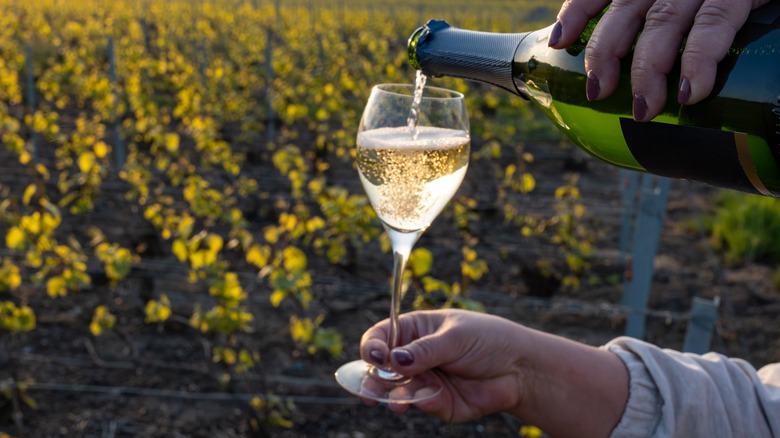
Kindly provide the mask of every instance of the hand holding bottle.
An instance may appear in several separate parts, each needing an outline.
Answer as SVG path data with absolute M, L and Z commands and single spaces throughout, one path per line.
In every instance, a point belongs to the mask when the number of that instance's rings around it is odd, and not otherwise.
M 399 347 L 390 352 L 387 348 L 388 320 L 381 322 L 365 332 L 361 344 L 361 354 L 364 359 L 379 366 L 390 360 L 394 369 L 410 377 L 435 368 L 445 384 L 439 396 L 414 404 L 418 409 L 449 422 L 463 422 L 497 412 L 507 412 L 529 421 L 554 436 L 607 436 L 621 416 L 628 396 L 628 374 L 621 360 L 613 353 L 534 330 L 499 317 L 473 312 L 449 309 L 440 311 L 412 312 L 401 315 L 400 321 L 402 337 Z M 409 409 L 409 405 L 389 404 L 391 410 L 401 413 Z
M 585 68 L 588 73 L 586 94 L 589 100 L 597 100 L 607 97 L 616 89 L 620 73 L 620 59 L 629 54 L 637 34 L 641 31 L 633 53 L 631 76 L 631 86 L 634 97 L 633 110 L 634 118 L 639 121 L 647 121 L 659 114 L 664 106 L 667 94 L 667 76 L 671 71 L 678 56 L 678 47 L 686 40 L 685 47 L 681 60 L 678 100 L 679 104 L 693 104 L 705 98 L 712 91 L 716 75 L 716 65 L 726 54 L 737 32 L 746 21 L 749 13 L 770 0 L 642 0 L 638 1 L 618 0 L 568 0 L 563 4 L 549 41 L 550 47 L 563 48 L 573 43 L 585 27 L 589 19 L 601 12 L 606 5 L 611 6 L 595 28 L 587 46 L 585 57 Z

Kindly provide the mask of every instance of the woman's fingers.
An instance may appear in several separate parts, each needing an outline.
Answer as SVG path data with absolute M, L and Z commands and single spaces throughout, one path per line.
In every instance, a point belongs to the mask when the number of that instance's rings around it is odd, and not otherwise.
M 391 357 L 388 346 L 389 320 L 385 319 L 370 328 L 362 335 L 360 350 L 362 359 L 376 365 L 389 365 Z M 422 336 L 435 332 L 444 318 L 435 312 L 412 312 L 401 315 L 399 319 L 399 325 L 398 330 L 400 335 L 399 344 L 403 345 L 407 344 Z
M 681 62 L 681 78 L 678 99 L 680 103 L 692 104 L 700 101 L 710 94 L 715 82 L 717 63 L 721 61 L 727 53 L 739 29 L 743 26 L 752 10 L 768 2 L 770 0 L 705 0 L 696 13 L 693 24 L 687 39 Z
M 586 94 L 589 100 L 599 100 L 611 94 L 617 88 L 620 77 L 621 60 L 629 54 L 636 37 L 642 26 L 645 14 L 652 4 L 653 0 L 617 0 L 612 2 L 610 8 L 598 22 L 587 44 L 585 55 L 585 69 L 587 76 Z
M 549 46 L 558 49 L 564 48 L 569 46 L 577 40 L 591 18 L 601 12 L 610 2 L 610 0 L 566 0 L 562 5 L 558 15 L 557 21 L 552 31 L 548 42 Z
M 365 332 L 361 341 L 361 356 L 365 361 L 378 365 L 390 365 L 395 370 L 409 376 L 415 375 L 458 358 L 457 346 L 465 339 L 455 339 L 447 334 L 447 329 L 453 325 L 452 317 L 446 318 L 442 312 L 412 312 L 402 315 L 399 321 L 400 345 L 396 348 L 390 351 L 387 345 L 387 335 L 390 323 L 386 320 L 379 323 Z
M 714 85 L 717 65 L 726 54 L 737 32 L 744 24 L 751 10 L 770 0 L 617 0 L 611 1 L 567 0 L 561 8 L 556 26 L 550 38 L 550 47 L 563 48 L 574 42 L 590 18 L 596 15 L 604 5 L 611 5 L 595 28 L 587 45 L 585 57 L 585 68 L 587 75 L 586 96 L 591 100 L 603 99 L 613 93 L 619 82 L 621 60 L 633 50 L 630 85 L 634 96 L 633 111 L 635 120 L 648 121 L 661 112 L 666 102 L 667 90 L 670 85 L 677 88 L 677 101 L 682 104 L 692 104 L 700 101 L 710 94 Z M 667 84 L 667 78 L 674 68 L 684 41 L 685 46 L 681 61 L 680 81 L 676 84 Z
M 637 41 L 634 51 L 631 70 L 631 85 L 634 98 L 633 112 L 635 120 L 640 121 L 650 120 L 661 112 L 667 100 L 667 75 L 671 73 L 679 56 L 679 49 L 685 37 L 690 30 L 697 12 L 701 6 L 703 0 L 659 0 L 652 3 L 646 14 L 643 30 Z
M 631 84 L 634 97 L 634 118 L 639 121 L 650 120 L 661 112 L 666 102 L 668 86 L 677 87 L 676 99 L 679 104 L 694 104 L 708 96 L 713 90 L 718 64 L 727 53 L 737 32 L 744 24 L 751 10 L 767 1 L 739 0 L 656 0 L 647 12 L 643 30 L 637 41 L 632 61 Z M 679 49 L 685 40 L 685 45 L 681 60 L 679 82 L 675 84 L 667 84 L 667 77 L 672 71 L 679 56 Z
M 387 344 L 387 320 L 372 327 L 363 334 L 360 346 L 361 358 L 365 361 L 376 365 L 383 366 L 388 363 L 389 355 L 389 350 Z
M 598 15 L 606 6 L 610 6 L 591 34 L 585 53 L 585 68 L 588 75 L 586 93 L 588 100 L 603 99 L 614 91 L 619 81 L 621 60 L 629 53 L 644 22 L 644 17 L 654 0 L 618 0 L 614 1 L 568 0 L 563 4 L 558 15 L 558 20 L 550 36 L 550 47 L 559 49 L 567 47 L 575 42 L 591 18 Z

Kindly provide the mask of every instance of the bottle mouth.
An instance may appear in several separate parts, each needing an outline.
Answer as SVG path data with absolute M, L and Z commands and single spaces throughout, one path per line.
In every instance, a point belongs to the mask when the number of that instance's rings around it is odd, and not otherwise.
M 427 35 L 430 34 L 430 30 L 427 25 L 423 25 L 417 29 L 413 32 L 408 41 L 408 60 L 411 65 L 417 70 L 421 70 L 421 65 L 417 59 L 417 55 L 416 51 L 418 43 L 424 40 Z

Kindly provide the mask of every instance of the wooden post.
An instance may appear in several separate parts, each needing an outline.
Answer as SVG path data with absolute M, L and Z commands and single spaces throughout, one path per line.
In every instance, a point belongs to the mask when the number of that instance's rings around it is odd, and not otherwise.
M 206 48 L 205 37 L 202 36 L 200 40 L 199 55 L 199 71 L 201 78 L 203 92 L 204 96 L 207 96 L 209 92 L 208 88 L 208 84 L 206 72 L 207 66 L 207 53 Z
M 118 82 L 116 68 L 116 60 L 115 45 L 113 36 L 109 36 L 108 41 L 109 76 L 112 95 L 111 121 L 113 125 L 114 135 L 114 144 L 113 148 L 115 161 L 116 170 L 118 171 L 122 169 L 125 163 L 126 157 L 126 152 L 122 140 L 120 131 L 121 125 L 121 121 L 118 112 L 119 103 Z
M 267 126 L 268 140 L 271 141 L 276 137 L 275 128 L 275 115 L 273 105 L 273 84 L 274 74 L 272 61 L 273 51 L 273 31 L 269 28 L 266 35 L 267 40 L 266 47 L 265 72 L 266 80 L 267 120 Z
M 621 230 L 619 240 L 619 248 L 621 256 L 626 257 L 630 249 L 629 245 L 631 233 L 634 223 L 635 201 L 639 177 L 638 172 L 627 170 L 620 170 L 620 176 L 622 208 L 621 219 Z
M 718 314 L 719 298 L 709 299 L 698 297 L 694 297 L 685 339 L 683 347 L 683 351 L 697 354 L 704 354 L 710 350 L 711 340 Z
M 33 72 L 33 62 L 32 49 L 30 43 L 28 42 L 25 48 L 26 79 L 27 97 L 27 101 L 30 115 L 34 116 L 37 106 L 35 88 L 36 87 Z M 39 155 L 37 133 L 33 130 L 31 130 L 31 140 L 33 148 L 33 162 L 38 163 Z
M 632 275 L 624 283 L 624 288 L 622 304 L 629 309 L 629 313 L 626 324 L 626 335 L 640 339 L 644 337 L 645 324 L 649 295 L 652 281 L 654 260 L 657 253 L 671 179 L 644 174 L 642 177 L 638 216 L 635 224 L 630 271 Z M 654 178 L 658 178 L 658 184 L 654 188 L 653 183 Z
M 309 23 L 311 35 L 316 33 L 316 17 L 317 13 L 315 4 L 314 2 L 310 0 L 309 5 Z

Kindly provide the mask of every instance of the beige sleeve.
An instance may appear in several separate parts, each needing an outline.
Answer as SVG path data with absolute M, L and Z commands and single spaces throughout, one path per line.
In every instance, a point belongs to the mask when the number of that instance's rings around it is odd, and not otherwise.
M 627 337 L 620 337 L 602 347 L 617 354 L 624 362 L 630 374 L 629 399 L 621 420 L 613 432 L 612 437 L 678 437 L 701 436 L 759 437 L 780 437 L 780 364 L 769 365 L 757 371 L 744 360 L 728 358 L 716 353 L 697 355 L 659 348 L 651 344 Z

